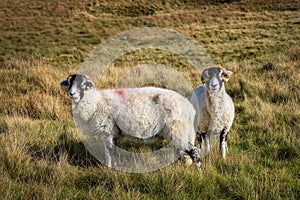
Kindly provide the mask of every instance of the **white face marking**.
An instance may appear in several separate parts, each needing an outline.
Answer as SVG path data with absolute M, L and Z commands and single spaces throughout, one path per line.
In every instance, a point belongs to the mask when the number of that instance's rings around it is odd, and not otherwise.
M 214 76 L 211 78 L 210 79 L 208 83 L 209 83 L 209 90 L 212 91 L 218 91 L 220 88 L 220 83 L 219 79 L 218 79 Z
M 69 90 L 69 96 L 73 101 L 77 103 L 78 102 L 80 101 L 80 92 L 76 86 L 76 84 L 73 84 L 71 88 Z
M 209 77 L 208 70 L 206 70 L 205 73 L 206 77 L 210 78 Z

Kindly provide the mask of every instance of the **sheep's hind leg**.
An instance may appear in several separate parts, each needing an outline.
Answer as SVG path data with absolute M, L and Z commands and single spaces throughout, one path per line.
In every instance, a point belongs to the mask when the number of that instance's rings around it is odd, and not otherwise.
M 227 145 L 227 139 L 228 131 L 225 129 L 223 129 L 220 135 L 220 149 L 223 159 L 227 158 L 226 157 Z
M 211 150 L 210 141 L 210 131 L 209 131 L 205 133 L 202 133 L 204 139 L 205 147 L 205 153 L 203 154 L 207 155 Z
M 197 169 L 201 170 L 202 168 L 201 157 L 200 159 L 199 151 L 193 144 L 189 143 L 190 149 L 186 151 L 186 152 L 192 159 L 194 163 L 197 168 Z

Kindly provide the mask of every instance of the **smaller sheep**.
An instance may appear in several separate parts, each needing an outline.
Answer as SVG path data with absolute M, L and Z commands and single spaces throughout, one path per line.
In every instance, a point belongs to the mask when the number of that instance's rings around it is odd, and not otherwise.
M 73 117 L 77 125 L 82 129 L 85 134 L 98 136 L 109 144 L 105 149 L 105 158 L 107 166 L 111 167 L 116 164 L 116 156 L 114 153 L 114 143 L 119 139 L 125 141 L 125 138 L 134 142 L 150 142 L 159 139 L 164 139 L 171 141 L 179 154 L 178 157 L 183 153 L 187 153 L 193 161 L 197 167 L 201 167 L 200 157 L 197 148 L 193 145 L 195 141 L 195 132 L 193 122 L 195 114 L 195 110 L 188 100 L 179 94 L 173 91 L 164 89 L 151 87 L 96 90 L 95 85 L 88 77 L 79 74 L 69 75 L 67 79 L 61 82 L 61 86 L 68 86 L 68 94 L 72 101 L 72 111 Z
M 201 149 L 202 138 L 204 139 L 205 147 L 204 156 L 210 152 L 210 139 L 211 135 L 216 135 L 220 134 L 220 150 L 223 158 L 225 159 L 226 155 L 227 145 L 227 136 L 232 125 L 234 118 L 234 105 L 232 100 L 230 96 L 226 93 L 224 83 L 228 81 L 230 76 L 233 72 L 217 67 L 212 67 L 204 70 L 201 75 L 201 80 L 204 85 L 197 87 L 192 94 L 190 101 L 193 105 L 196 111 L 195 119 L 194 123 L 195 129 L 197 133 L 197 139 Z

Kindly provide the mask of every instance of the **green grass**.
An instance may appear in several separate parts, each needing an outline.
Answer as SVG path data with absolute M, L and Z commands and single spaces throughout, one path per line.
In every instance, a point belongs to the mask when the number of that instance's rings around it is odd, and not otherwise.
M 300 36 L 299 32 L 300 6 L 298 1 L 268 0 L 254 0 L 221 1 L 211 0 L 189 1 L 180 0 L 148 1 L 88 1 L 24 1 L 18 0 L 13 2 L 1 1 L 0 16 L 0 111 L 0 186 L 0 199 L 299 199 L 300 195 L 300 125 Z M 95 46 L 111 36 L 126 30 L 149 26 L 168 28 L 176 30 L 198 41 L 201 46 L 205 48 L 216 63 L 232 70 L 234 74 L 226 86 L 228 92 L 233 98 L 236 108 L 236 117 L 228 139 L 229 150 L 227 160 L 223 162 L 216 146 L 210 155 L 204 159 L 204 170 L 201 174 L 193 168 L 174 164 L 152 173 L 132 174 L 111 170 L 103 166 L 86 151 L 80 140 L 70 113 L 70 103 L 66 93 L 58 84 L 68 75 L 78 71 L 83 60 Z M 154 62 L 170 66 L 181 74 L 195 86 L 200 84 L 199 74 L 183 59 L 167 52 L 155 50 L 141 50 L 124 55 L 112 64 L 97 85 L 101 88 L 110 88 L 115 86 L 120 78 L 135 66 Z

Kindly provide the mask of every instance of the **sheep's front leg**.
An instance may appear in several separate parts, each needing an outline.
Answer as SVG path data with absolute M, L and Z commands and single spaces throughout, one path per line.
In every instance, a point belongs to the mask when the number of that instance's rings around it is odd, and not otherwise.
M 115 149 L 113 141 L 113 137 L 106 137 L 104 138 L 105 142 L 105 160 L 107 167 L 111 168 L 114 167 L 115 161 L 114 163 L 115 154 L 114 156 L 115 152 L 114 149 Z
M 227 139 L 228 131 L 225 129 L 223 129 L 220 135 L 220 149 L 223 159 L 227 158 L 226 157 L 227 145 Z
M 198 149 L 202 152 L 200 153 L 204 155 L 206 154 L 206 150 L 202 143 L 203 143 L 203 140 L 205 143 L 205 138 L 206 132 L 196 132 L 196 137 L 198 145 L 198 147 L 197 145 Z
M 196 139 L 198 144 L 198 148 L 201 149 L 202 149 L 202 141 L 203 133 L 199 132 L 201 133 L 197 132 L 196 133 Z

